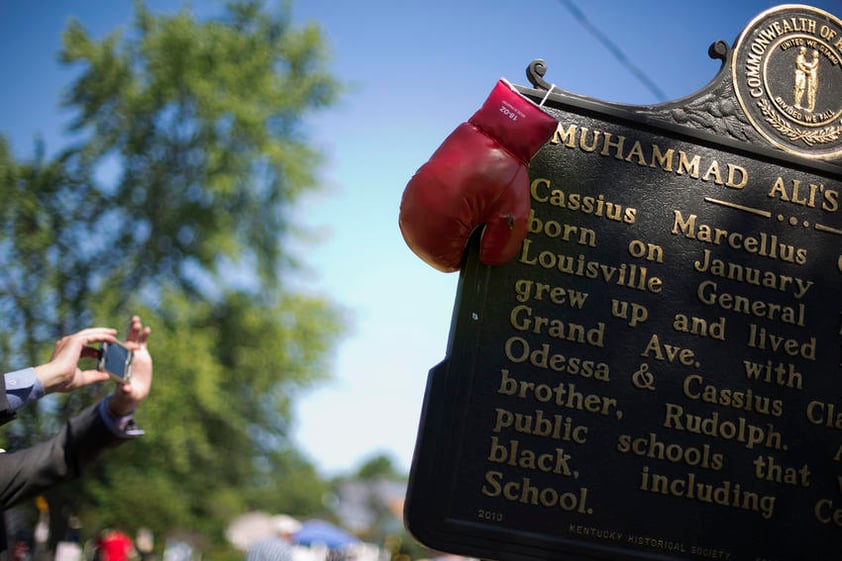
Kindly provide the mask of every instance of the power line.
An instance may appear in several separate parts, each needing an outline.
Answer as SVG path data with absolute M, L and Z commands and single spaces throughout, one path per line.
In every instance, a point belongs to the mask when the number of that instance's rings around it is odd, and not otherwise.
M 568 10 L 581 24 L 587 30 L 601 43 L 605 46 L 614 57 L 628 68 L 631 73 L 660 101 L 666 101 L 667 97 L 661 89 L 640 69 L 627 57 L 620 47 L 588 20 L 586 16 L 579 10 L 572 0 L 559 0 Z

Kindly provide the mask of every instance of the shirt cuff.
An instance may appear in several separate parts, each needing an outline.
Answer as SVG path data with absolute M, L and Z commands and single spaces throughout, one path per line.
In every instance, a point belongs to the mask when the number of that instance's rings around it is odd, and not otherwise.
M 108 395 L 99 403 L 99 413 L 105 424 L 111 432 L 118 436 L 124 437 L 129 436 L 138 436 L 145 432 L 135 427 L 133 416 L 133 412 L 124 416 L 115 418 L 109 412 L 107 408 L 108 401 L 112 395 Z
M 4 378 L 7 398 L 9 407 L 12 411 L 16 411 L 28 403 L 39 399 L 45 395 L 44 389 L 41 383 L 37 378 L 34 368 L 30 367 L 24 369 L 11 372 L 4 374 Z

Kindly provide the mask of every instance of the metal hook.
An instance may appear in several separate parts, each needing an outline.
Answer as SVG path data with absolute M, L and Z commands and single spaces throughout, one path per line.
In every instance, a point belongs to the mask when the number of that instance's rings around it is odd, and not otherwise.
M 544 59 L 534 59 L 529 65 L 526 70 L 526 74 L 527 78 L 536 89 L 552 90 L 554 86 L 543 79 L 547 69 Z

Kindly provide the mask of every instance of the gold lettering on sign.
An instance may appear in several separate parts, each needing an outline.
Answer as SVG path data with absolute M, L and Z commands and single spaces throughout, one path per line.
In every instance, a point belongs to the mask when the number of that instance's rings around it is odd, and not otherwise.
M 834 188 L 826 188 L 823 183 L 810 183 L 804 184 L 802 180 L 792 178 L 786 182 L 782 177 L 778 177 L 768 193 L 768 197 L 792 204 L 813 208 L 818 208 L 827 212 L 835 212 L 839 210 L 839 190 Z
M 591 229 L 559 222 L 551 219 L 543 220 L 537 216 L 533 208 L 529 213 L 528 230 L 529 234 L 540 234 L 551 239 L 557 239 L 564 242 L 574 242 L 581 246 L 592 247 L 596 247 L 596 232 Z
M 682 387 L 684 395 L 689 399 L 706 403 L 739 410 L 778 417 L 782 416 L 784 408 L 782 400 L 756 394 L 751 388 L 735 390 L 730 388 L 722 388 L 715 384 L 706 382 L 702 375 L 692 374 L 685 377 Z
M 539 408 L 528 414 L 519 413 L 501 408 L 497 408 L 492 432 L 497 434 L 510 429 L 518 433 L 547 438 L 559 441 L 571 441 L 577 444 L 583 444 L 587 443 L 588 427 L 583 425 L 576 425 L 572 417 L 563 416 L 558 414 L 549 414 Z
M 715 320 L 709 320 L 704 318 L 692 316 L 688 316 L 679 312 L 673 319 L 673 329 L 678 332 L 709 338 L 721 341 L 726 341 L 726 317 L 720 317 Z
M 544 204 L 569 211 L 606 219 L 631 225 L 635 223 L 637 210 L 606 199 L 605 194 L 591 195 L 585 195 L 575 192 L 566 192 L 560 189 L 552 187 L 552 182 L 545 178 L 537 178 L 531 182 L 530 191 L 532 200 L 540 204 Z M 541 231 L 541 225 L 536 225 L 534 229 Z
M 765 328 L 753 323 L 749 327 L 749 332 L 747 345 L 752 348 L 763 350 L 768 350 L 776 353 L 781 352 L 793 357 L 798 357 L 813 361 L 816 359 L 816 337 L 812 336 L 806 341 L 802 342 L 794 338 L 787 338 L 783 336 L 776 335 Z M 803 326 L 803 319 L 796 325 Z M 775 319 L 773 316 L 769 319 Z
M 532 248 L 533 241 L 528 238 L 523 242 L 518 259 L 519 263 L 526 265 L 577 277 L 602 281 L 608 284 L 654 293 L 660 293 L 664 282 L 658 277 L 651 274 L 648 267 L 632 263 L 609 264 L 587 258 L 583 253 L 575 256 L 548 250 L 539 251 Z
M 671 463 L 681 463 L 691 467 L 696 467 L 718 471 L 722 469 L 724 462 L 724 457 L 722 453 L 713 452 L 710 444 L 705 443 L 701 447 L 682 445 L 674 443 L 666 444 L 656 433 L 649 433 L 645 436 L 636 438 L 630 435 L 619 435 L 616 448 L 619 453 L 630 454 Z
M 701 258 L 692 263 L 694 270 L 700 273 L 708 273 L 713 276 L 735 281 L 749 285 L 766 288 L 792 294 L 797 299 L 803 298 L 815 282 L 789 275 L 781 274 L 772 271 L 759 269 L 727 261 L 713 257 L 711 249 L 703 249 Z
M 562 382 L 555 385 L 537 383 L 530 381 L 516 379 L 510 375 L 509 371 L 504 369 L 501 373 L 501 380 L 497 391 L 499 395 L 511 396 L 523 400 L 553 405 L 562 408 L 605 416 L 611 415 L 620 416 L 620 412 L 617 408 L 617 399 L 593 393 L 585 393 L 578 391 L 575 384 Z
M 551 338 L 599 347 L 604 347 L 605 323 L 601 322 L 590 328 L 580 324 L 569 322 L 564 322 L 558 319 L 538 316 L 534 314 L 532 308 L 522 304 L 512 309 L 510 316 L 510 323 L 513 328 L 518 331 L 545 335 Z
M 773 456 L 766 455 L 756 456 L 756 458 L 753 463 L 757 479 L 796 486 L 806 487 L 810 487 L 810 478 L 811 472 L 808 466 L 805 464 L 800 467 L 788 467 L 780 465 Z
M 674 220 L 671 233 L 675 235 L 682 235 L 686 238 L 700 242 L 725 247 L 744 252 L 748 254 L 800 265 L 807 264 L 807 248 L 801 248 L 781 242 L 777 235 L 761 232 L 754 236 L 749 236 L 739 232 L 733 232 L 723 228 L 700 222 L 695 214 L 690 214 L 686 219 L 680 210 L 674 210 Z
M 697 291 L 698 300 L 705 305 L 718 307 L 719 309 L 753 317 L 777 321 L 787 324 L 802 327 L 806 326 L 806 305 L 802 303 L 795 306 L 787 306 L 763 300 L 757 300 L 738 294 L 720 291 L 718 283 L 713 281 L 704 281 L 698 284 Z M 749 337 L 749 346 L 762 349 L 766 348 L 765 328 L 761 328 L 758 332 L 756 325 L 752 323 L 752 331 Z M 814 349 L 815 343 L 813 338 L 812 346 Z M 775 345 L 778 346 L 777 339 Z
M 584 306 L 589 295 L 588 293 L 579 291 L 569 287 L 559 286 L 554 286 L 546 283 L 525 279 L 520 279 L 515 282 L 515 299 L 522 304 L 530 301 L 541 302 L 546 301 L 556 305 L 569 307 L 573 309 L 581 310 Z
M 645 145 L 639 141 L 627 143 L 627 137 L 606 131 L 594 130 L 574 124 L 565 125 L 560 122 L 549 144 L 577 150 L 587 153 L 591 153 L 644 167 L 659 169 L 666 172 L 738 190 L 744 188 L 749 182 L 748 170 L 734 163 L 721 163 L 715 159 L 704 159 L 698 154 L 689 154 L 683 150 L 665 149 L 654 143 Z
M 489 497 L 501 497 L 507 501 L 554 509 L 588 515 L 593 513 L 592 509 L 587 506 L 588 488 L 583 487 L 572 491 L 560 490 L 552 486 L 541 487 L 533 484 L 530 477 L 521 477 L 507 480 L 501 471 L 486 471 L 485 476 L 485 483 L 481 488 L 482 495 Z
M 835 526 L 842 529 L 842 506 L 840 506 L 831 499 L 821 499 L 815 503 L 814 514 L 817 521 L 822 524 Z
M 641 304 L 618 299 L 612 299 L 611 304 L 611 312 L 613 317 L 620 319 L 627 320 L 627 325 L 634 327 L 648 319 L 648 308 Z
M 775 495 L 765 495 L 757 492 L 745 490 L 741 484 L 729 480 L 714 482 L 705 482 L 693 472 L 688 473 L 685 477 L 676 477 L 650 472 L 649 466 L 643 466 L 640 476 L 640 490 L 648 492 L 676 497 L 726 507 L 756 512 L 764 519 L 769 519 L 773 516 L 776 499 Z
M 775 363 L 772 359 L 768 359 L 765 363 L 743 360 L 743 365 L 745 373 L 747 379 L 753 381 L 761 381 L 767 384 L 776 385 L 781 387 L 800 390 L 803 389 L 803 375 L 797 369 L 796 364 L 780 362 Z
M 826 402 L 814 400 L 808 403 L 806 410 L 806 416 L 808 421 L 814 425 L 842 431 L 842 404 L 837 408 L 836 404 L 832 402 Z
M 783 450 L 787 448 L 783 441 L 782 434 L 776 430 L 772 423 L 767 423 L 763 426 L 750 423 L 747 417 L 740 416 L 733 420 L 727 419 L 716 411 L 708 415 L 688 414 L 683 406 L 666 402 L 663 426 L 676 431 L 702 435 L 726 441 L 738 442 L 748 449 L 753 449 L 758 446 L 775 450 Z
M 646 358 L 650 358 L 660 361 L 665 361 L 669 363 L 676 363 L 685 366 L 701 366 L 696 359 L 696 353 L 692 349 L 668 344 L 662 344 L 657 334 L 653 334 L 644 350 L 640 356 Z
M 552 452 L 546 453 L 537 452 L 522 445 L 521 441 L 512 439 L 505 441 L 500 440 L 497 436 L 492 436 L 489 454 L 487 458 L 488 462 L 506 465 L 522 469 L 535 470 L 547 473 L 551 473 L 565 477 L 578 478 L 578 472 L 573 470 L 570 466 L 571 456 L 561 448 L 555 448 Z

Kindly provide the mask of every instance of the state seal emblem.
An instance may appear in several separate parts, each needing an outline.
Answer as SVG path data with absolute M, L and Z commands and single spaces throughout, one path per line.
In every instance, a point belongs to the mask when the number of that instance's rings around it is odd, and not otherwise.
M 820 9 L 799 5 L 784 5 L 762 13 L 749 23 L 736 42 L 732 59 L 732 75 L 738 101 L 753 127 L 772 144 L 786 151 L 806 158 L 831 160 L 842 156 L 842 21 Z

